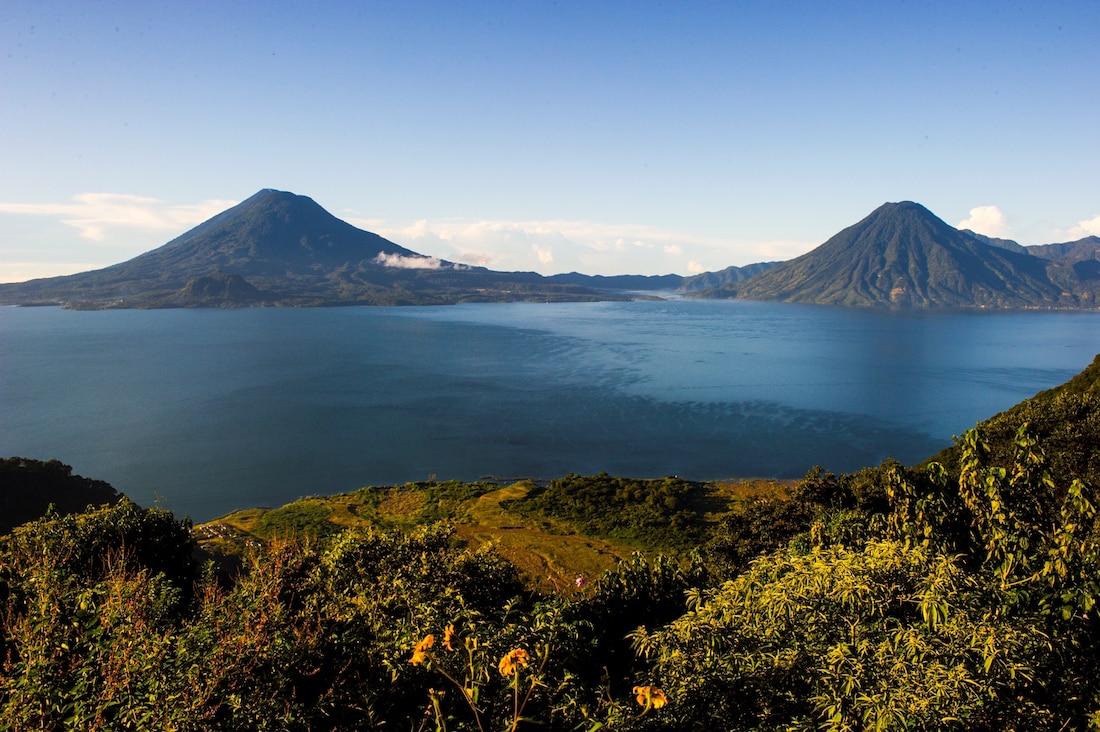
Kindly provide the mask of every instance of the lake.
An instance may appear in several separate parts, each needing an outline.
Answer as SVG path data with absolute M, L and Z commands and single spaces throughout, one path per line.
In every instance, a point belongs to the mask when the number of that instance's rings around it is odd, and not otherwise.
M 888 313 L 785 304 L 671 299 L 622 303 L 461 305 L 449 307 L 118 311 L 75 312 L 54 308 L 0 308 L 0 455 L 62 460 L 82 475 L 108 481 L 141 505 L 158 505 L 201 522 L 247 505 L 279 505 L 299 497 L 430 478 L 554 478 L 570 472 L 650 477 L 674 474 L 690 478 L 799 477 L 816 464 L 839 473 L 878 463 L 888 456 L 912 464 L 936 452 L 976 422 L 1077 374 L 1100 352 L 1100 312 Z

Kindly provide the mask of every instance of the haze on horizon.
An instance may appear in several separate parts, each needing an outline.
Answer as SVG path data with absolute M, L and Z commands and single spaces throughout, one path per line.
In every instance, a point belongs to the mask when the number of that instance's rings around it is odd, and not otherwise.
M 39 3 L 11 0 L 0 5 L 0 282 L 100 269 L 154 248 L 264 187 L 308 195 L 337 216 L 425 255 L 505 270 L 602 274 L 687 274 L 801 255 L 886 201 L 916 200 L 953 225 L 1031 245 L 1100 234 L 1098 117 L 1100 5 L 1093 3 L 756 3 L 467 3 L 257 4 Z

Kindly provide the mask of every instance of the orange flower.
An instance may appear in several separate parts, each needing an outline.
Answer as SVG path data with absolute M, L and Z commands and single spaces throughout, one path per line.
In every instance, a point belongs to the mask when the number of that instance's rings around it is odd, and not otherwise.
M 434 635 L 429 634 L 414 645 L 413 655 L 409 662 L 414 665 L 418 665 L 424 662 L 427 656 L 427 650 L 431 648 L 434 644 Z
M 442 644 L 447 651 L 454 651 L 455 649 L 452 644 L 456 636 L 453 624 L 449 624 L 445 629 Z
M 667 704 L 667 698 L 662 690 L 658 688 L 650 686 L 635 686 L 632 691 L 635 693 L 637 702 L 648 710 L 650 708 L 659 709 Z
M 529 654 L 523 649 L 516 649 L 511 651 L 501 659 L 498 665 L 498 669 L 502 675 L 507 676 L 515 674 L 517 670 L 526 666 L 529 660 Z

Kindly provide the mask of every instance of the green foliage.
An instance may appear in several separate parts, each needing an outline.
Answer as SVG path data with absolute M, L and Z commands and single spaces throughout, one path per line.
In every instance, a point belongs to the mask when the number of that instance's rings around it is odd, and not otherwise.
M 878 469 L 869 468 L 854 474 L 837 476 L 817 466 L 809 471 L 787 498 L 775 496 L 758 497 L 734 504 L 715 529 L 706 547 L 706 553 L 714 572 L 721 577 L 732 577 L 761 555 L 785 546 L 801 547 L 804 552 L 811 543 L 860 543 L 868 537 L 870 517 L 886 509 L 885 493 L 881 487 L 881 476 L 896 464 L 888 462 Z
M 644 480 L 616 477 L 601 473 L 594 476 L 569 475 L 553 481 L 545 489 L 532 491 L 526 498 L 506 503 L 506 509 L 522 516 L 561 522 L 572 527 L 585 536 L 615 538 L 658 550 L 687 549 L 698 545 L 705 533 L 702 517 L 692 506 L 692 501 L 702 490 L 701 486 L 675 477 L 668 477 L 657 480 Z
M 707 575 L 699 560 L 680 561 L 661 555 L 652 558 L 636 553 L 596 580 L 588 593 L 571 602 L 566 616 L 586 628 L 589 652 L 600 660 L 584 670 L 581 678 L 594 687 L 602 678 L 613 693 L 621 695 L 627 692 L 644 666 L 636 657 L 629 643 L 629 635 L 640 626 L 657 627 L 676 619 L 685 611 L 688 592 L 707 583 Z
M 734 576 L 760 555 L 786 545 L 798 535 L 808 531 L 816 514 L 813 507 L 787 499 L 775 498 L 755 498 L 736 505 L 720 522 L 707 546 L 707 554 L 717 573 L 722 576 Z
M 181 575 L 151 568 L 186 566 L 194 547 L 176 540 L 183 524 L 165 520 L 165 514 L 124 504 L 86 516 L 46 520 L 25 526 L 3 544 L 0 601 L 0 729 L 350 729 L 417 726 L 432 709 L 436 723 L 454 729 L 515 727 L 524 718 L 538 718 L 557 730 L 575 727 L 602 707 L 575 679 L 592 664 L 577 619 L 566 617 L 565 599 L 527 599 L 515 569 L 487 547 L 475 552 L 456 547 L 451 528 L 437 524 L 408 533 L 350 529 L 325 542 L 309 536 L 272 541 L 251 555 L 242 574 L 226 586 L 205 574 L 184 588 Z M 451 627 L 471 650 L 463 664 L 447 653 L 432 669 L 410 662 L 416 642 Z M 497 668 L 500 660 L 521 648 L 533 661 L 518 674 L 506 675 Z M 449 673 L 477 694 L 472 700 L 441 685 L 435 669 Z M 103 555 L 80 549 L 83 539 Z
M 1040 664 L 1051 652 L 1050 643 L 1034 619 L 1017 619 L 991 614 L 981 585 L 951 558 L 899 542 L 878 542 L 856 551 L 834 546 L 803 555 L 778 552 L 756 561 L 745 574 L 719 588 L 693 597 L 693 610 L 660 631 L 634 635 L 638 649 L 654 660 L 652 677 L 670 697 L 669 713 L 679 728 L 720 729 L 1049 729 L 1057 717 L 1026 697 Z
M 0 719 L 9 720 L 15 729 L 89 729 L 110 726 L 135 728 L 158 725 L 158 711 L 134 700 L 162 694 L 169 696 L 185 681 L 160 664 L 171 642 L 164 635 L 192 611 L 196 601 L 195 583 L 201 579 L 189 522 L 176 520 L 166 511 L 141 509 L 125 499 L 114 506 L 25 524 L 0 541 L 0 598 L 5 602 L 0 612 L 0 663 Z
M 978 425 L 993 464 L 1008 468 L 1016 452 L 1016 433 L 1021 424 L 1027 424 L 1029 434 L 1043 446 L 1051 474 L 1061 485 L 1068 486 L 1074 477 L 1095 485 L 1100 485 L 1100 354 L 1093 363 L 1067 383 L 1036 395 Z M 928 462 L 938 462 L 955 476 L 962 447 L 958 442 L 934 457 Z
M 500 489 L 499 484 L 481 481 L 477 482 L 464 482 L 455 480 L 443 481 L 433 481 L 410 483 L 393 490 L 420 494 L 422 500 L 418 510 L 407 518 L 408 523 L 417 524 L 460 519 L 464 504 L 485 494 Z
M 468 502 L 500 488 L 498 484 L 484 481 L 468 482 L 454 480 L 442 481 L 429 480 L 385 487 L 365 487 L 345 497 L 350 500 L 343 502 L 356 519 L 374 526 L 390 528 L 419 526 L 441 521 L 454 521 L 460 519 Z M 333 535 L 343 528 L 343 519 L 334 511 L 330 498 L 304 499 L 280 508 L 265 512 L 255 530 L 261 535 L 270 535 L 269 531 L 280 526 L 285 530 L 310 529 L 310 533 L 321 536 Z
M 783 547 L 749 563 L 744 572 L 717 588 L 693 594 L 690 611 L 661 629 L 636 631 L 635 647 L 654 663 L 646 678 L 663 688 L 670 701 L 665 722 L 682 729 L 1078 729 L 1095 723 L 1100 702 L 1097 603 L 1100 592 L 1100 537 L 1094 488 L 1077 479 L 1064 486 L 1051 476 L 1042 449 L 1023 427 L 1016 434 L 1014 455 L 1007 468 L 993 463 L 988 447 L 976 431 L 961 438 L 957 478 L 937 465 L 913 472 L 891 462 L 861 477 L 858 492 L 850 479 L 811 474 L 792 495 L 792 504 L 812 526 Z M 862 503 L 857 494 L 886 500 L 886 515 L 844 507 Z M 761 538 L 769 515 L 744 513 L 757 519 Z M 885 537 L 867 542 L 879 530 Z
M 18 527 L 10 534 L 0 537 L 0 551 L 14 576 L 24 576 L 28 573 L 55 572 L 100 578 L 117 571 L 116 562 L 121 562 L 129 569 L 147 569 L 153 574 L 163 574 L 177 587 L 190 591 L 192 583 L 198 579 L 200 569 L 195 554 L 196 547 L 189 520 L 177 520 L 170 512 L 158 509 L 142 509 L 124 497 L 115 505 L 58 517 L 51 516 Z
M 309 499 L 302 499 L 263 513 L 257 523 L 256 532 L 262 536 L 285 536 L 293 534 L 311 535 L 318 537 L 327 537 L 339 532 L 339 527 L 328 520 L 333 511 L 330 507 Z
M 80 514 L 44 517 L 0 538 L 0 729 L 207 729 L 626 730 L 702 729 L 741 730 L 1062 730 L 1100 727 L 1100 524 L 1095 484 L 1060 473 L 1074 461 L 1052 459 L 1028 424 L 1016 427 L 1009 456 L 980 429 L 959 438 L 955 464 L 906 468 L 894 462 L 841 477 L 815 468 L 784 498 L 740 500 L 720 524 L 703 560 L 684 550 L 702 539 L 702 487 L 682 481 L 569 476 L 510 504 L 511 510 L 550 523 L 674 546 L 678 557 L 634 555 L 591 583 L 580 582 L 569 597 L 532 593 L 491 543 L 465 549 L 451 525 L 421 520 L 465 515 L 494 484 L 422 483 L 365 493 L 358 502 L 307 499 L 253 518 L 271 540 L 253 545 L 238 576 L 219 576 L 199 565 L 189 522 L 124 501 Z

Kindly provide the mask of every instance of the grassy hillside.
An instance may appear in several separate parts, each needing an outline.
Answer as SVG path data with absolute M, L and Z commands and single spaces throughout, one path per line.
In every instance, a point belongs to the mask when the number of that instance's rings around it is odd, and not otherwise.
M 637 550 L 681 554 L 702 545 L 732 507 L 757 499 L 761 495 L 785 495 L 792 481 L 750 480 L 695 484 L 677 479 L 639 480 L 604 475 L 587 477 L 571 475 L 542 486 L 527 480 L 508 485 L 482 482 L 434 481 L 364 488 L 352 493 L 306 498 L 275 509 L 245 509 L 194 527 L 200 545 L 212 553 L 240 556 L 261 543 L 292 537 L 331 537 L 345 529 L 409 530 L 441 520 L 454 526 L 456 539 L 473 550 L 488 545 L 517 568 L 530 587 L 543 591 L 573 592 L 576 577 L 598 577 Z M 626 503 L 637 504 L 636 512 L 623 511 Z M 674 487 L 676 499 L 667 503 L 670 485 Z

